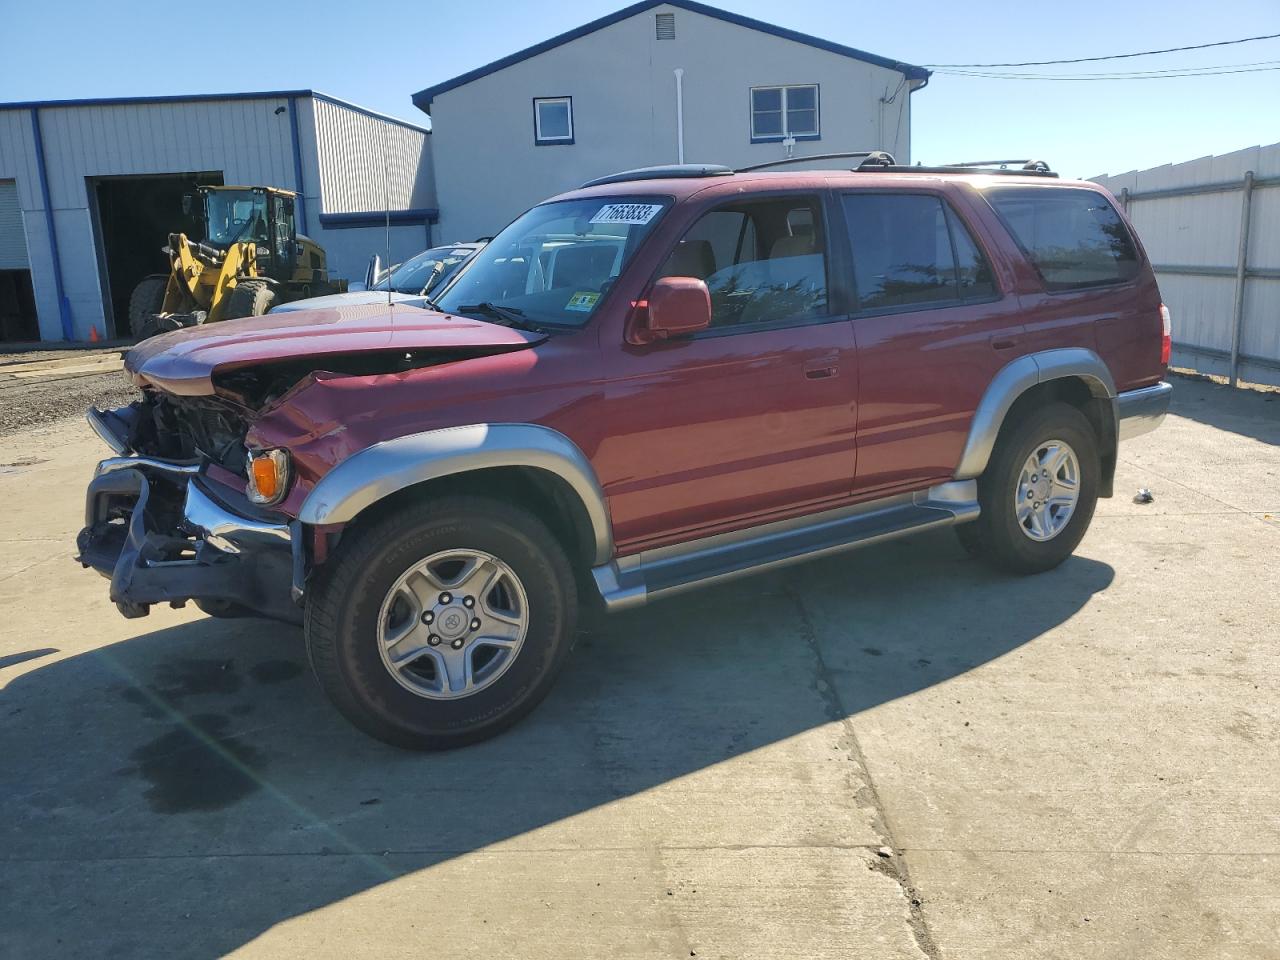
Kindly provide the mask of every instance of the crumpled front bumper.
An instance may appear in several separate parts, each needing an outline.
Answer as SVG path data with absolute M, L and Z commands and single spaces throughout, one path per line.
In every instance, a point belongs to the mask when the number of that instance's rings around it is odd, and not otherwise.
M 140 456 L 124 456 L 101 461 L 86 493 L 86 525 L 77 538 L 80 562 L 110 579 L 110 597 L 125 617 L 146 616 L 152 604 L 164 602 L 179 606 L 193 599 L 225 609 L 239 609 L 298 624 L 302 618 L 300 603 L 305 560 L 300 525 L 237 510 L 196 465 L 171 463 Z

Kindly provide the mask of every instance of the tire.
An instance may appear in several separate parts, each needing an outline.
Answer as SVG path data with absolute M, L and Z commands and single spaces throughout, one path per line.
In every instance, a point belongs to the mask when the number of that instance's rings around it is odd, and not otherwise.
M 308 591 L 304 626 L 308 657 L 319 683 L 339 711 L 362 731 L 393 746 L 422 750 L 450 749 L 486 739 L 506 729 L 532 710 L 548 692 L 574 644 L 578 593 L 566 553 L 544 524 L 526 511 L 502 502 L 479 497 L 455 496 L 411 505 L 353 530 L 322 568 Z M 467 656 L 478 677 L 489 667 L 479 664 L 486 651 L 482 627 L 463 652 L 452 654 L 445 647 L 470 642 L 463 637 L 422 652 L 397 671 L 390 663 L 382 635 L 406 593 L 397 589 L 410 572 L 432 558 L 471 551 L 503 564 L 516 583 L 503 579 L 501 589 L 520 593 L 526 623 L 522 639 L 493 679 L 471 693 L 445 690 L 440 657 Z M 412 608 L 402 623 L 413 624 L 414 646 L 420 646 L 425 612 L 435 611 L 435 630 L 446 631 L 458 603 L 477 598 L 449 595 L 449 606 L 442 606 L 424 577 L 408 581 L 433 596 Z M 473 608 L 477 619 L 488 611 L 489 599 Z M 423 692 L 430 683 L 439 689 Z
M 162 310 L 168 279 L 167 275 L 155 275 L 146 277 L 137 284 L 131 294 L 128 309 L 129 329 L 135 339 L 141 340 L 160 332 L 154 318 Z
M 1065 403 L 1054 403 L 1028 413 L 1003 431 L 986 470 L 978 480 L 980 518 L 955 528 L 958 539 L 968 552 L 1009 573 L 1032 574 L 1054 569 L 1070 556 L 1086 533 L 1095 509 L 1101 468 L 1096 435 L 1087 418 L 1077 409 Z M 1053 442 L 1065 444 L 1075 463 L 1076 499 L 1061 528 L 1053 529 L 1063 508 L 1049 506 L 1051 500 L 1032 500 L 1048 488 L 1051 499 L 1065 492 L 1061 487 L 1046 487 L 1045 472 L 1031 473 L 1041 486 L 1029 488 L 1020 486 L 1031 455 L 1052 459 L 1054 452 Z M 1051 515 L 1047 523 L 1029 516 L 1021 522 L 1015 505 L 1025 499 L 1045 508 L 1040 517 Z M 1053 479 L 1071 478 L 1066 465 Z
M 257 280 L 239 281 L 227 296 L 227 300 L 222 312 L 222 319 L 234 319 L 246 317 L 261 316 L 267 313 L 275 303 L 276 295 L 274 291 L 265 281 Z

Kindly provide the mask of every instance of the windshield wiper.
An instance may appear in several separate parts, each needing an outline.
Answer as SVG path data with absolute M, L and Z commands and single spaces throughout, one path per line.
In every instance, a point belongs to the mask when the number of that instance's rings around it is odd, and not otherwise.
M 475 304 L 463 305 L 457 308 L 457 312 L 465 314 L 472 312 L 481 313 L 489 317 L 501 320 L 515 327 L 538 333 L 546 333 L 544 329 L 526 318 L 524 312 L 516 308 L 498 305 L 488 301 Z

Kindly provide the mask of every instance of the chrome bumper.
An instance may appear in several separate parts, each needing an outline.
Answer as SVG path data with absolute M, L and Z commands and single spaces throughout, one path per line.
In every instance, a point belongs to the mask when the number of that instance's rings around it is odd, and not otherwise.
M 1123 441 L 1153 431 L 1161 424 L 1168 410 L 1173 388 L 1170 383 L 1163 381 L 1152 386 L 1135 390 L 1120 392 L 1117 396 L 1119 439 Z
M 166 602 L 179 607 L 189 600 L 230 602 L 266 617 L 299 623 L 303 556 L 298 525 L 247 517 L 225 504 L 201 476 L 199 465 L 174 463 L 143 457 L 119 457 L 101 461 L 87 490 L 85 526 L 78 537 L 79 561 L 111 580 L 110 597 L 126 617 L 146 616 L 152 603 Z

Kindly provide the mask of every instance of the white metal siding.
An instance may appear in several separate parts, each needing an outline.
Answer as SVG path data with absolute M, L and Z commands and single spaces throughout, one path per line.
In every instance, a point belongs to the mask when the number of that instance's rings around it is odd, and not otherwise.
M 21 208 L 19 204 L 16 181 L 0 181 L 0 269 L 27 269 L 29 265 L 25 232 Z
M 675 68 L 683 69 L 684 156 L 688 162 L 722 163 L 737 167 L 786 157 L 783 143 L 751 143 L 749 90 L 752 86 L 813 83 L 820 85 L 821 139 L 797 142 L 794 155 L 883 148 L 909 162 L 910 95 L 899 72 L 680 8 L 664 6 L 647 10 L 436 96 L 431 107 L 437 188 L 441 201 L 441 235 L 448 238 L 493 234 L 527 206 L 604 173 L 677 161 Z M 572 96 L 575 144 L 540 146 L 534 144 L 532 98 Z M 656 40 L 654 14 L 674 14 L 675 40 Z M 898 90 L 894 104 L 880 102 Z
M 320 184 L 324 213 L 356 213 L 388 209 L 392 211 L 435 208 L 434 186 L 430 162 L 430 136 L 424 132 L 388 122 L 322 99 L 313 100 L 318 151 Z
M 1242 209 L 1242 189 L 1185 196 L 1142 197 L 1148 191 L 1227 183 L 1242 184 L 1245 172 L 1251 170 L 1261 180 L 1280 178 L 1280 143 L 1150 169 L 1094 178 L 1118 197 L 1132 194 L 1128 212 L 1156 270 L 1162 294 L 1174 317 L 1175 364 L 1213 373 L 1227 372 L 1220 353 L 1230 352 L 1234 322 L 1235 275 L 1213 276 L 1180 274 L 1161 267 L 1211 267 L 1234 271 L 1237 265 Z M 1243 379 L 1280 384 L 1280 276 L 1253 276 L 1246 280 L 1240 340 Z M 1247 267 L 1251 270 L 1280 271 L 1280 183 L 1256 186 L 1253 193 Z M 1250 355 L 1264 362 L 1250 362 Z

